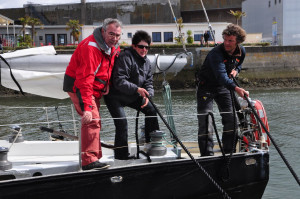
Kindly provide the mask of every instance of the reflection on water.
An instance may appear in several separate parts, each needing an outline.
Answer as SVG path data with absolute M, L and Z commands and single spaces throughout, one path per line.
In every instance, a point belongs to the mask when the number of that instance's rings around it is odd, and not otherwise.
M 49 124 L 49 127 L 57 129 L 63 128 L 63 129 L 73 133 L 73 120 L 70 100 L 56 100 L 39 97 L 5 97 L 0 99 L 0 139 L 6 138 L 10 131 L 10 128 L 1 126 L 7 124 L 18 124 L 22 123 L 22 130 L 23 134 L 27 140 L 40 139 L 48 139 L 48 134 L 39 130 L 39 126 L 48 126 L 47 121 L 62 121 Z M 270 129 L 274 139 L 296 173 L 300 176 L 300 160 L 299 156 L 300 152 L 299 140 L 300 136 L 300 89 L 284 90 L 251 91 L 250 94 L 251 99 L 259 99 L 263 103 L 267 113 Z M 299 198 L 300 192 L 299 186 L 276 151 L 273 144 L 270 149 L 270 180 L 264 195 L 262 199 Z M 197 137 L 197 128 L 196 105 L 195 92 L 172 92 L 173 111 L 176 128 L 180 138 L 185 141 L 196 141 Z M 101 136 L 101 140 L 114 140 L 114 124 L 105 106 L 106 105 L 102 105 L 101 110 L 102 125 Z M 135 118 L 137 112 L 130 109 L 126 109 L 129 126 L 129 139 L 134 140 Z M 154 100 L 163 115 L 165 113 L 161 93 L 156 93 Z M 217 113 L 217 108 L 215 108 L 218 131 L 221 132 L 220 116 Z M 160 119 L 160 128 L 167 133 L 169 132 Z M 41 122 L 39 125 L 32 125 L 31 123 Z M 5 108 L 8 107 L 22 107 L 21 109 L 13 108 Z M 143 117 L 138 122 L 143 124 Z M 75 117 L 78 121 L 79 119 L 75 113 Z M 45 113 L 48 112 L 48 119 Z M 42 107 L 48 107 L 47 109 Z

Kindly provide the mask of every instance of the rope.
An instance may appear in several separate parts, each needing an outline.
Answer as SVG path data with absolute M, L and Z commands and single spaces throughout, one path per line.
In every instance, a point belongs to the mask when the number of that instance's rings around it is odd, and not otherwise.
M 166 111 L 168 124 L 169 124 L 174 133 L 177 134 L 174 122 L 172 108 L 171 94 L 171 90 L 169 85 L 168 82 L 164 81 L 163 84 L 163 97 Z M 177 145 L 177 141 L 176 140 L 173 136 L 171 132 L 170 133 L 171 141 L 175 146 Z
M 234 93 L 231 89 L 230 91 L 232 104 L 233 111 L 232 109 L 233 113 L 233 121 L 234 125 L 233 134 L 234 134 L 233 136 L 232 149 L 228 158 L 225 166 L 225 170 L 227 171 L 227 175 L 226 179 L 222 174 L 222 180 L 226 182 L 227 181 L 230 179 L 230 168 L 229 168 L 233 154 L 234 150 L 235 152 L 236 142 L 237 133 L 236 130 L 236 118 L 235 111 L 236 113 L 235 100 Z M 225 154 L 224 155 L 225 157 Z
M 210 175 L 204 168 L 204 167 L 201 166 L 199 162 L 197 162 L 190 152 L 189 152 L 185 146 L 179 139 L 176 134 L 172 131 L 171 127 L 169 126 L 167 122 L 161 114 L 157 107 L 156 106 L 153 102 L 151 98 L 148 98 L 150 103 L 152 104 L 157 113 L 163 121 L 166 126 L 170 131 L 176 140 L 191 159 L 198 167 L 209 179 L 223 196 L 225 198 L 231 199 L 230 198 L 230 197 L 225 191 Z
M 295 172 L 291 166 L 288 161 L 283 154 L 275 141 L 272 136 L 269 132 L 265 125 L 260 118 L 260 117 L 254 108 L 251 104 L 250 100 L 249 99 L 245 93 L 244 97 L 246 100 L 254 115 L 261 125 L 265 131 L 266 133 L 269 137 L 275 148 L 284 162 L 291 173 L 298 184 L 300 187 L 300 180 Z M 239 85 L 235 78 L 233 76 L 233 80 L 236 85 L 239 86 Z
M 17 134 L 14 139 L 9 148 L 8 150 L 9 152 L 11 148 L 14 144 L 17 139 L 21 133 L 21 129 L 20 127 L 19 131 L 17 131 L 14 129 L 15 132 L 17 132 Z

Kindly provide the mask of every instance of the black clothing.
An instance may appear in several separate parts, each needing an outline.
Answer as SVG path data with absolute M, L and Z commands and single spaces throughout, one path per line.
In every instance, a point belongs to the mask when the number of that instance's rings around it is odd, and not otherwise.
M 205 60 L 199 71 L 198 71 L 196 75 L 197 85 L 201 85 L 206 87 L 213 88 L 223 86 L 233 91 L 236 86 L 233 81 L 229 77 L 230 72 L 234 69 L 239 73 L 246 54 L 244 46 L 238 46 L 233 54 L 234 55 L 228 55 L 224 49 L 224 45 L 222 44 L 210 50 Z
M 138 96 L 137 90 L 139 86 L 140 87 L 146 89 L 150 95 L 150 96 L 154 96 L 153 82 L 153 78 L 151 70 L 150 60 L 146 57 L 142 57 L 131 47 L 129 48 L 125 48 L 123 52 L 119 56 L 116 61 L 111 79 L 112 83 L 112 87 L 109 93 L 115 93 L 119 94 L 121 93 L 127 95 L 131 98 L 134 96 L 136 99 Z
M 204 38 L 205 42 L 208 42 L 208 40 L 210 36 L 209 34 L 205 32 L 204 34 Z
M 141 57 L 133 48 L 126 48 L 119 56 L 116 60 L 112 75 L 112 85 L 109 94 L 103 97 L 110 113 L 113 118 L 116 129 L 115 140 L 115 159 L 128 159 L 128 126 L 126 116 L 124 109 L 125 106 L 138 110 L 141 109 L 141 112 L 145 114 L 145 134 L 146 142 L 150 142 L 150 133 L 155 130 L 159 130 L 159 126 L 157 117 L 148 117 L 151 116 L 156 116 L 156 111 L 150 102 L 142 110 L 141 107 L 143 99 L 137 92 L 138 87 L 145 88 L 152 97 L 154 94 L 152 79 L 151 67 L 149 59 Z
M 230 153 L 235 146 L 233 146 L 234 136 L 234 127 L 238 124 L 234 124 L 234 119 L 235 115 L 233 115 L 232 110 L 233 110 L 230 90 L 234 91 L 236 86 L 232 80 L 228 76 L 232 70 L 240 71 L 245 55 L 245 50 L 243 46 L 238 46 L 233 54 L 234 55 L 228 55 L 224 49 L 224 45 L 221 44 L 210 51 L 205 60 L 201 68 L 196 74 L 197 84 L 197 96 L 198 128 L 198 142 L 200 151 L 202 156 L 206 156 L 213 155 L 213 130 L 210 117 L 207 113 L 213 111 L 213 101 L 214 99 L 222 116 L 223 131 L 222 142 L 225 153 Z

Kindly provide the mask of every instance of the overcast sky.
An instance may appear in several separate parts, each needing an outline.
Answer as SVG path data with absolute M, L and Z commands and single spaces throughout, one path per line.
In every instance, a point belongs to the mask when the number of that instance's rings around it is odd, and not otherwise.
M 36 4 L 50 5 L 53 4 L 62 4 L 75 3 L 79 3 L 82 1 L 80 0 L 0 0 L 0 9 L 7 8 L 22 8 L 23 6 L 23 4 L 27 4 L 30 2 Z M 112 1 L 117 1 L 115 0 L 86 0 L 86 2 L 95 2 Z

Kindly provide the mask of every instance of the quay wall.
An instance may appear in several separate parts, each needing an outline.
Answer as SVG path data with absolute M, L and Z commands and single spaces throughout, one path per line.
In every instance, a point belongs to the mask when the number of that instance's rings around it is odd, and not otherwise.
M 242 86 L 252 88 L 260 87 L 262 88 L 295 87 L 300 87 L 300 46 L 270 46 L 268 47 L 246 47 L 246 56 L 244 61 L 242 70 L 239 77 Z M 170 81 L 174 84 L 176 88 L 191 88 L 195 87 L 194 80 L 194 75 L 196 68 L 200 67 L 204 61 L 207 54 L 213 48 L 195 48 L 187 48 L 187 51 L 193 53 L 193 67 L 191 67 L 189 62 L 180 73 L 178 73 L 176 77 L 171 77 Z M 168 49 L 151 49 L 150 54 L 160 53 L 171 54 L 184 51 L 181 49 L 174 49 L 170 48 Z

